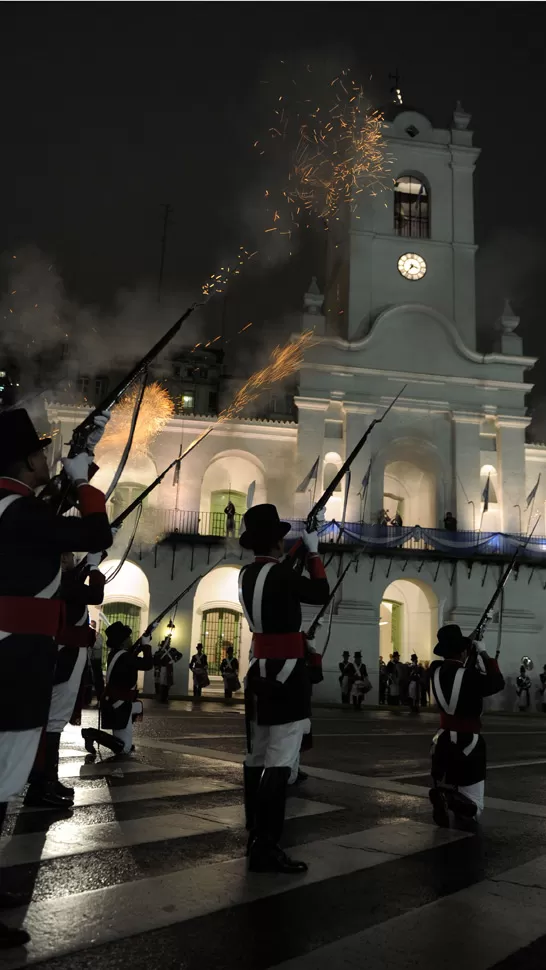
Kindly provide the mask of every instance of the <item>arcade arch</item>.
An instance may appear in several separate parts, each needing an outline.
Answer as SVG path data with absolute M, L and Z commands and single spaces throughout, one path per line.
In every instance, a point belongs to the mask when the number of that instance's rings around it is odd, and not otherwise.
M 231 644 L 239 661 L 241 678 L 247 671 L 251 637 L 250 630 L 242 612 L 238 597 L 238 585 L 240 565 L 220 565 L 203 578 L 198 585 L 194 596 L 191 640 L 192 648 L 199 642 L 203 643 L 212 676 L 219 674 L 219 665 L 227 645 Z
M 416 653 L 421 662 L 432 661 L 438 626 L 438 599 L 432 588 L 428 584 L 416 579 L 401 579 L 393 582 L 385 589 L 380 606 L 380 654 L 386 663 L 394 651 L 398 650 L 402 662 L 409 662 L 412 654 Z
M 267 501 L 264 469 L 261 462 L 249 453 L 242 451 L 234 450 L 217 455 L 205 470 L 201 487 L 200 508 L 202 515 L 199 531 L 222 535 L 225 527 L 225 518 L 223 511 L 229 500 L 233 502 L 236 512 L 236 533 L 240 522 L 240 518 L 246 510 L 246 496 L 251 482 L 256 482 L 253 504 L 258 504 Z

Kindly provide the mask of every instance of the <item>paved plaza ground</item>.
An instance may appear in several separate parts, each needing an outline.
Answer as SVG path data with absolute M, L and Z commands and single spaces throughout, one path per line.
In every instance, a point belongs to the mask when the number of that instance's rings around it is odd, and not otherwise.
M 441 967 L 445 970 L 543 970 L 546 965 L 546 720 L 538 716 L 490 716 L 484 721 L 490 760 L 485 813 L 478 832 L 437 829 L 432 823 L 428 798 L 428 752 L 438 718 L 430 712 L 412 718 L 407 712 L 316 709 L 314 719 L 314 748 L 303 757 L 310 779 L 292 789 L 284 840 L 294 856 L 309 861 L 309 872 L 302 877 L 246 874 L 240 764 L 244 755 L 244 718 L 239 704 L 173 702 L 167 710 L 147 700 L 145 721 L 136 730 L 136 754 L 85 766 L 79 731 L 70 727 L 63 736 L 61 775 L 76 785 L 76 808 L 63 817 L 13 804 L 0 856 L 4 888 L 34 892 L 28 911 L 11 911 L 7 921 L 27 926 L 33 937 L 29 948 L 0 955 L 1 970 L 36 964 L 48 970 L 157 970 L 318 970 Z M 86 712 L 86 723 L 97 719 L 94 712 Z

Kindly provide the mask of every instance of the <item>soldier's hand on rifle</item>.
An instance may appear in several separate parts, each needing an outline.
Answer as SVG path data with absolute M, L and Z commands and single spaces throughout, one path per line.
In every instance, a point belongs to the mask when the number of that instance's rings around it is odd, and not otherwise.
M 85 451 L 71 458 L 65 457 L 61 460 L 65 473 L 73 484 L 87 484 L 89 477 L 89 469 L 92 459 L 90 455 Z
M 302 536 L 302 540 L 308 552 L 312 554 L 318 554 L 319 540 L 318 533 L 315 531 L 308 532 L 304 529 Z
M 87 449 L 91 455 L 93 454 L 104 433 L 105 428 L 111 416 L 111 412 L 109 410 L 105 410 L 94 417 L 93 421 L 94 427 L 87 438 Z

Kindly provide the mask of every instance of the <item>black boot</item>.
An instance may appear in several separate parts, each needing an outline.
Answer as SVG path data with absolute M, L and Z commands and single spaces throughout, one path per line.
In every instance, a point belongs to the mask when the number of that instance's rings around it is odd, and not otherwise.
M 290 775 L 290 768 L 268 768 L 263 771 L 258 791 L 256 810 L 256 837 L 251 846 L 249 856 L 249 872 L 279 872 L 297 874 L 307 871 L 307 864 L 290 859 L 278 844 L 281 837 L 284 821 L 287 783 Z
M 73 789 L 69 798 L 58 789 L 58 767 L 60 736 L 60 732 L 46 732 L 44 739 L 44 748 L 43 765 L 38 772 L 35 764 L 28 789 L 24 799 L 24 805 L 28 807 L 35 807 L 55 809 L 63 809 L 70 808 L 73 802 Z
M 436 824 L 441 827 L 449 827 L 448 800 L 445 789 L 439 787 L 435 787 L 429 790 L 429 798 L 433 807 L 433 819 Z
M 243 764 L 244 778 L 244 795 L 245 817 L 245 826 L 248 833 L 247 856 L 249 853 L 250 847 L 256 836 L 256 809 L 259 786 L 263 770 L 263 766 L 255 767 L 250 767 Z
M 46 769 L 49 781 L 54 792 L 61 797 L 73 804 L 75 791 L 73 787 L 66 786 L 59 781 L 58 773 L 59 763 L 59 751 L 61 736 L 60 732 L 46 732 Z
M 86 750 L 95 753 L 93 746 L 95 743 L 111 750 L 114 754 L 118 754 L 122 752 L 124 747 L 124 742 L 119 738 L 100 730 L 93 728 L 84 729 L 80 732 L 85 741 Z

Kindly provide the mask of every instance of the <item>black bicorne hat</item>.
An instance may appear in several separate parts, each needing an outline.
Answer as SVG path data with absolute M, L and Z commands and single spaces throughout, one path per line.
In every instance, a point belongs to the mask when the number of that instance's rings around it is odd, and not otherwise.
M 48 437 L 40 438 L 26 410 L 20 408 L 0 411 L 0 461 L 4 466 L 22 460 L 48 446 L 52 439 Z
M 110 650 L 120 647 L 129 637 L 132 637 L 132 630 L 129 626 L 124 624 L 120 621 L 116 621 L 107 628 L 106 635 L 107 644 Z
M 247 511 L 244 516 L 244 522 L 245 530 L 240 537 L 240 545 L 246 549 L 252 548 L 258 540 L 259 543 L 270 541 L 274 543 L 285 536 L 291 529 L 290 523 L 281 521 L 275 505 L 266 503 L 254 506 Z
M 472 640 L 464 636 L 458 624 L 448 624 L 439 629 L 437 634 L 438 642 L 434 650 L 434 654 L 448 659 L 461 653 L 466 649 L 470 649 L 472 645 Z

